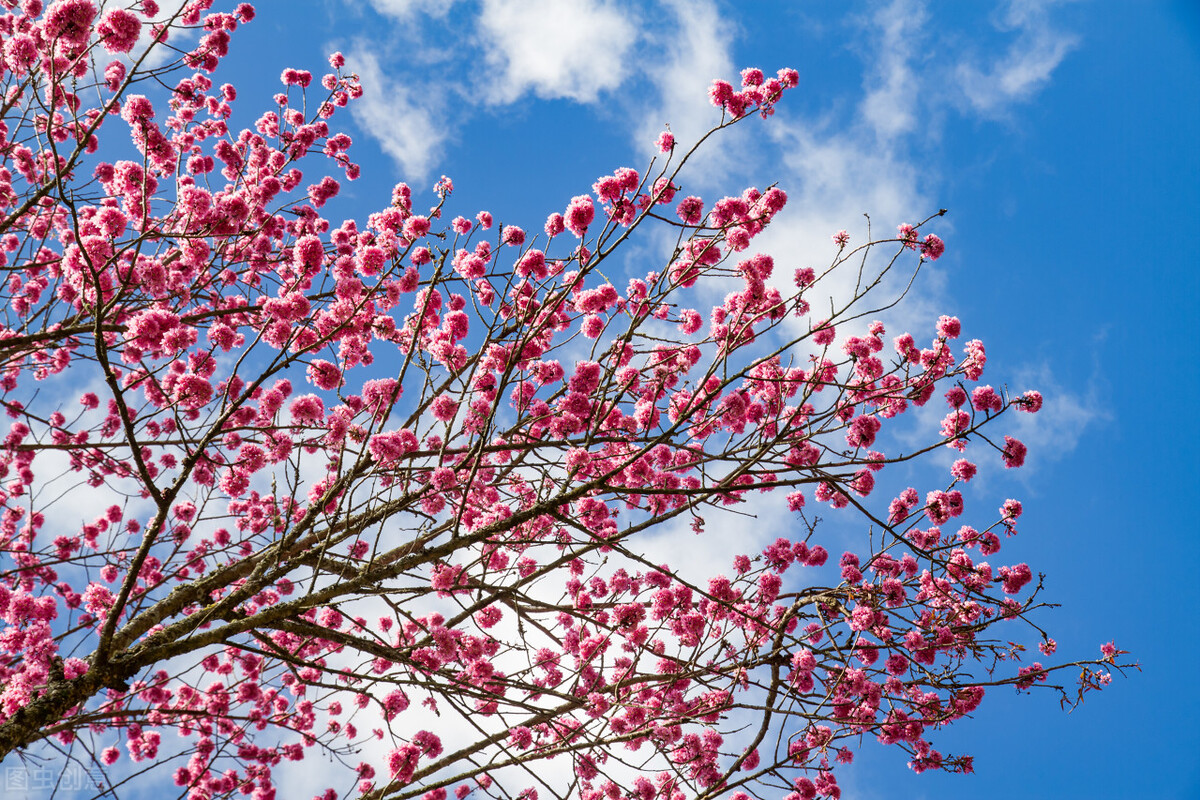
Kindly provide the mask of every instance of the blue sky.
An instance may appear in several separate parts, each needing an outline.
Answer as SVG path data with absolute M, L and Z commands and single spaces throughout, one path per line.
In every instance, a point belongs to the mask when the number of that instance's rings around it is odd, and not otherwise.
M 1066 657 L 1092 657 L 1111 638 L 1143 667 L 1067 716 L 1052 696 L 993 691 L 978 714 L 939 737 L 942 749 L 975 754 L 975 776 L 912 775 L 900 754 L 869 745 L 841 778 L 846 798 L 1190 798 L 1200 796 L 1200 628 L 1191 555 L 1196 536 L 1197 435 L 1186 404 L 1200 392 L 1197 259 L 1191 251 L 1200 234 L 1200 11 L 1192 2 L 872 2 L 618 2 L 614 0 L 277 0 L 259 3 L 259 18 L 238 32 L 220 79 L 237 84 L 242 125 L 269 106 L 285 65 L 322 73 L 328 53 L 339 48 L 364 79 L 368 95 L 338 125 L 352 134 L 364 177 L 344 188 L 333 213 L 360 218 L 385 204 L 398 179 L 426 192 L 442 173 L 456 181 L 451 213 L 469 216 L 481 208 L 530 230 L 617 166 L 644 167 L 663 122 L 688 143 L 718 119 L 703 93 L 713 77 L 731 79 L 745 66 L 798 68 L 802 80 L 769 121 L 753 121 L 705 150 L 686 177 L 688 193 L 719 196 L 778 181 L 792 199 L 765 246 L 790 268 L 830 257 L 829 234 L 844 227 L 861 242 L 866 212 L 881 232 L 949 208 L 936 230 L 948 242 L 947 255 L 922 277 L 898 319 L 930 325 L 940 312 L 960 316 L 967 336 L 987 342 L 990 382 L 1043 390 L 1048 406 L 1019 433 L 1032 452 L 1019 476 L 996 469 L 981 477 L 986 497 L 1021 497 L 1026 509 L 1020 534 L 1004 553 L 1046 574 L 1046 598 L 1063 606 L 1039 618 Z
M 1193 3 L 1037 2 L 764 3 L 481 2 L 297 0 L 259 5 L 259 18 L 235 36 L 233 57 L 243 114 L 268 104 L 284 65 L 321 71 L 328 51 L 341 49 L 369 91 L 352 118 L 342 117 L 365 171 L 340 200 L 346 216 L 361 216 L 384 204 L 397 179 L 426 190 L 443 172 L 456 181 L 455 214 L 483 209 L 530 229 L 618 165 L 642 166 L 664 121 L 686 142 L 716 119 L 703 94 L 709 81 L 749 66 L 798 68 L 802 82 L 771 120 L 734 133 L 704 153 L 688 191 L 726 194 L 777 181 L 791 196 L 785 231 L 770 240 L 777 259 L 826 258 L 829 233 L 845 227 L 861 239 L 865 212 L 882 231 L 946 207 L 947 256 L 918 285 L 910 310 L 917 320 L 951 312 L 988 345 L 990 381 L 1043 390 L 1049 402 L 1037 425 L 1023 431 L 1032 455 L 1021 476 L 994 474 L 987 491 L 1025 500 L 1022 534 L 1006 551 L 1047 574 L 1047 597 L 1063 607 L 1041 618 L 1067 656 L 1091 657 L 1112 638 L 1144 667 L 1067 716 L 1051 696 L 993 692 L 974 720 L 959 724 L 939 740 L 947 748 L 977 755 L 975 776 L 911 775 L 899 754 L 868 747 L 842 779 L 847 798 L 1200 797 L 1199 625 L 1191 554 L 1196 536 L 1197 435 L 1187 405 L 1200 389 L 1196 340 L 1198 283 L 1194 245 L 1200 233 L 1200 12 Z

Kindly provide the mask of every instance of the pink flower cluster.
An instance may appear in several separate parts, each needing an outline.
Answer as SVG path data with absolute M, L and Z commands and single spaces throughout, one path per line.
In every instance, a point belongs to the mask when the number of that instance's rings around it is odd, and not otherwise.
M 709 90 L 709 98 L 713 105 L 723 109 L 732 118 L 736 120 L 755 110 L 759 111 L 764 118 L 773 114 L 775 105 L 779 100 L 785 90 L 798 87 L 799 77 L 797 70 L 788 68 L 780 69 L 775 77 L 766 78 L 761 69 L 749 68 L 742 71 L 741 90 L 737 91 L 729 82 L 715 79 Z

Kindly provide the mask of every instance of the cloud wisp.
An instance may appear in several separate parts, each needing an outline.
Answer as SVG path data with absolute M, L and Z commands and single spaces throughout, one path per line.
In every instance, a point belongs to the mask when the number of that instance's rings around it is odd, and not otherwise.
M 617 88 L 629 73 L 630 55 L 638 34 L 629 9 L 618 9 L 613 3 L 599 0 L 485 0 L 477 24 L 477 36 L 483 47 L 483 56 L 489 75 L 486 96 L 490 103 L 513 104 L 529 92 L 542 99 L 567 99 L 582 103 L 594 103 L 602 93 Z
M 1048 84 L 1055 70 L 1067 55 L 1079 42 L 1077 36 L 1055 29 L 1048 9 L 1055 4 L 1052 0 L 1012 0 L 993 25 L 1001 31 L 1016 31 L 1016 37 L 1002 56 L 985 58 L 982 66 L 966 59 L 959 63 L 956 72 L 958 86 L 973 110 L 982 115 L 992 117 L 1005 115 L 1012 105 L 1029 99 Z
M 427 95 L 417 98 L 406 83 L 389 75 L 382 69 L 376 56 L 363 47 L 357 46 L 347 54 L 347 58 L 361 77 L 364 90 L 363 97 L 351 107 L 353 117 L 366 133 L 377 141 L 382 150 L 395 162 L 407 179 L 423 183 L 428 181 L 440 159 L 447 139 L 451 132 L 446 125 L 437 123 L 438 115 Z

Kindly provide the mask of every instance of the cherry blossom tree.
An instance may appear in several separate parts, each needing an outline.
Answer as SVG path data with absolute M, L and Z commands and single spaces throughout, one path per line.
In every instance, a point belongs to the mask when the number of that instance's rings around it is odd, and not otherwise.
M 321 754 L 319 798 L 490 797 L 839 797 L 835 768 L 872 737 L 903 752 L 913 770 L 971 771 L 971 759 L 934 749 L 942 728 L 976 710 L 991 686 L 1054 687 L 1072 704 L 1124 666 L 1111 643 L 1094 660 L 1050 661 L 1056 646 L 1033 618 L 1042 584 L 1028 564 L 998 564 L 1023 510 L 1015 499 L 968 512 L 962 491 L 983 459 L 1021 467 L 1026 445 L 997 431 L 1011 412 L 1037 413 L 1042 395 L 984 386 L 985 348 L 945 315 L 924 331 L 886 335 L 878 315 L 902 299 L 919 267 L 944 251 L 928 220 L 860 244 L 838 232 L 821 267 L 787 267 L 750 247 L 788 200 L 780 186 L 709 200 L 686 193 L 680 171 L 694 153 L 664 131 L 648 170 L 618 169 L 559 207 L 535 233 L 454 207 L 449 178 L 426 194 L 400 183 L 376 214 L 335 226 L 321 211 L 360 170 L 331 122 L 362 90 L 339 54 L 323 77 L 287 68 L 273 105 L 245 130 L 231 125 L 236 89 L 211 77 L 252 7 L 213 12 L 211 0 L 191 0 L 175 13 L 141 2 L 3 0 L 2 39 L 0 403 L 11 421 L 0 448 L 0 757 L 103 768 L 101 785 L 167 785 L 186 798 L 273 797 L 283 776 Z M 644 556 L 646 536 L 725 537 L 733 513 L 790 514 L 792 534 L 695 579 Z M 714 134 L 769 116 L 799 80 L 796 71 L 744 70 L 739 83 L 713 82 Z M 934 460 L 950 446 L 963 456 L 929 486 L 881 490 L 894 465 Z M 813 510 L 832 507 L 855 521 L 858 546 L 831 558 Z M 616 282 L 628 242 L 670 240 L 656 269 Z M 918 447 L 887 447 L 889 428 L 904 423 L 924 437 Z M 854 291 L 830 305 L 824 290 L 847 272 Z M 925 430 L 913 409 L 946 411 L 940 430 Z M 1038 642 L 1046 662 L 1025 662 L 1022 641 Z

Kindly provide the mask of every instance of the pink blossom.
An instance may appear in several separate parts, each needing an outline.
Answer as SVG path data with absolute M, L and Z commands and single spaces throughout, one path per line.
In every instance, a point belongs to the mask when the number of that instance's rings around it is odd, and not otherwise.
M 870 469 L 865 468 L 856 472 L 855 477 L 850 483 L 849 486 L 854 492 L 861 496 L 868 496 L 873 489 L 875 484 L 875 477 Z
M 1015 468 L 1023 466 L 1027 452 L 1026 446 L 1018 440 L 1009 436 L 1004 436 L 1005 446 L 1002 453 L 1006 468 Z
M 937 324 L 938 335 L 949 339 L 957 338 L 961 333 L 961 323 L 957 317 L 943 315 L 939 317 Z
M 337 389 L 341 384 L 342 377 L 341 372 L 336 365 L 328 361 L 320 359 L 314 359 L 307 368 L 307 376 L 309 381 L 319 388 L 327 390 Z
M 118 60 L 114 60 L 105 68 L 104 73 L 105 82 L 108 90 L 113 92 L 117 91 L 124 80 L 126 76 L 126 69 L 124 64 Z M 189 171 L 192 171 L 189 166 Z
M 1043 407 L 1043 397 L 1039 391 L 1027 391 L 1013 402 L 1019 409 L 1028 413 L 1036 413 Z
M 438 564 L 432 571 L 430 582 L 430 587 L 439 593 L 451 593 L 460 586 L 463 575 L 463 570 L 461 566 Z
M 528 749 L 532 744 L 533 739 L 531 730 L 528 727 L 522 726 L 511 728 L 509 734 L 509 740 L 513 747 L 522 750 Z
M 796 286 L 802 289 L 812 285 L 816 279 L 815 269 L 810 268 L 799 268 L 795 270 L 793 280 Z
M 408 697 L 401 689 L 398 688 L 391 691 L 383 700 L 383 707 L 386 719 L 390 721 L 409 707 L 410 703 Z
M 943 437 L 954 439 L 960 437 L 969 429 L 971 421 L 970 416 L 966 411 L 960 410 L 954 410 L 947 414 L 942 421 L 940 433 Z
M 986 353 L 983 344 L 980 340 L 972 340 L 967 342 L 964 349 L 967 357 L 963 365 L 964 373 L 969 380 L 978 380 L 982 375 L 986 362 Z
M 874 623 L 875 617 L 875 613 L 874 609 L 866 605 L 856 605 L 851 614 L 849 622 L 850 630 L 861 631 L 869 629 Z
M 703 321 L 699 312 L 693 309 L 685 309 L 680 314 L 679 329 L 686 334 L 694 334 L 702 327 Z
M 404 237 L 410 241 L 414 241 L 428 234 L 430 230 L 430 220 L 426 217 L 419 215 L 415 215 L 410 217 L 405 221 L 403 233 Z
M 213 388 L 210 382 L 200 375 L 192 374 L 185 374 L 176 381 L 172 392 L 174 400 L 183 409 L 196 409 L 206 405 L 213 397 Z
M 957 479 L 966 482 L 970 481 L 975 475 L 977 471 L 976 465 L 965 459 L 958 459 L 953 464 L 951 468 L 951 474 Z
M 672 202 L 678 191 L 679 187 L 672 183 L 665 176 L 656 180 L 653 186 L 651 193 L 652 202 L 659 204 L 666 204 Z
M 894 339 L 894 349 L 898 355 L 910 362 L 918 362 L 920 359 L 920 351 L 915 345 L 914 337 L 909 333 L 904 333 Z
M 548 217 L 544 226 L 544 230 L 548 237 L 554 237 L 561 233 L 565 230 L 565 221 L 563 215 L 558 213 L 553 213 Z
M 972 407 L 978 411 L 985 411 L 998 412 L 1002 410 L 1004 406 L 1003 400 L 990 385 L 977 387 L 972 390 L 971 399 Z
M 846 442 L 853 447 L 870 447 L 874 442 L 877 434 L 882 425 L 881 421 L 877 417 L 863 415 L 854 419 L 846 435 Z
M 598 339 L 603 333 L 605 326 L 605 321 L 603 317 L 593 314 L 585 317 L 581 328 L 581 332 L 587 339 Z
M 761 86 L 765 78 L 762 70 L 757 68 L 746 68 L 741 71 L 742 87 Z
M 85 609 L 94 616 L 104 618 L 116 599 L 111 590 L 101 584 L 93 582 L 89 584 L 83 593 L 83 604 Z
M 502 228 L 501 239 L 502 243 L 511 246 L 522 246 L 525 242 L 525 232 L 520 228 L 515 226 L 507 225 Z
M 819 545 L 809 549 L 806 565 L 813 567 L 819 567 L 824 565 L 828 557 L 828 552 L 824 547 Z
M 387 418 L 393 404 L 398 400 L 402 393 L 402 389 L 395 378 L 382 378 L 367 381 L 363 384 L 362 395 L 365 406 L 371 413 L 374 419 L 381 421 Z
M 407 429 L 376 434 L 368 441 L 368 448 L 373 456 L 380 466 L 386 468 L 394 465 L 407 454 L 418 449 L 418 441 L 415 435 Z
M 576 295 L 574 302 L 575 309 L 581 313 L 600 313 L 609 310 L 619 299 L 616 289 L 609 283 L 596 288 L 583 290 Z
M 157 354 L 163 347 L 165 338 L 180 326 L 181 322 L 178 316 L 164 309 L 150 309 L 132 316 L 126 326 L 126 336 L 133 345 L 142 350 L 150 351 Z
M 524 277 L 533 277 L 539 280 L 546 278 L 548 274 L 548 270 L 545 255 L 541 250 L 531 248 L 519 258 L 514 268 L 518 274 Z
M 1037 661 L 1028 666 L 1019 668 L 1018 675 L 1021 679 L 1016 682 L 1017 688 L 1028 688 L 1032 686 L 1035 681 L 1045 681 L 1047 678 L 1047 674 L 1042 665 Z
M 86 45 L 97 10 L 93 0 L 55 0 L 46 11 L 43 24 L 45 36 L 51 40 L 58 40 L 66 44 L 78 47 Z
M 413 737 L 413 742 L 421 751 L 422 755 L 428 758 L 436 758 L 442 753 L 443 749 L 440 738 L 435 734 L 426 730 L 420 730 Z
M 828 324 L 824 320 L 814 328 L 813 339 L 814 343 L 821 346 L 826 346 L 832 343 L 836 337 L 836 330 L 834 326 Z
M 733 86 L 724 80 L 714 80 L 710 88 L 708 93 L 711 103 L 715 106 L 720 107 L 724 106 L 729 102 L 733 95 Z
M 337 195 L 340 190 L 340 184 L 336 180 L 326 175 L 319 183 L 308 187 L 308 195 L 314 206 L 320 208 L 330 199 Z
M 443 394 L 436 397 L 430 407 L 431 412 L 434 418 L 444 422 L 448 422 L 454 419 L 458 409 L 458 402 L 451 397 Z
M 568 382 L 570 391 L 586 395 L 591 394 L 599 385 L 601 377 L 601 368 L 598 363 L 590 361 L 581 361 L 576 364 L 574 372 Z
M 945 246 L 942 240 L 937 236 L 933 234 L 929 234 L 925 238 L 921 247 L 922 255 L 926 257 L 931 261 L 937 260 L 944 252 Z
M 897 676 L 901 676 L 907 672 L 909 665 L 909 660 L 902 653 L 894 653 L 885 660 L 885 668 L 890 675 Z
M 119 8 L 113 8 L 105 12 L 96 32 L 103 42 L 105 49 L 112 53 L 125 53 L 130 51 L 136 43 L 141 30 L 141 22 L 135 14 L 127 10 Z
M 659 135 L 656 141 L 656 146 L 660 153 L 668 153 L 675 147 L 675 136 L 669 131 L 662 131 Z
M 625 190 L 623 182 L 617 175 L 600 177 L 593 185 L 593 190 L 600 201 L 604 203 L 612 203 L 616 201 L 624 194 Z
M 587 195 L 579 195 L 572 199 L 564 215 L 565 228 L 577 237 L 582 238 L 588 227 L 594 219 L 594 205 L 591 197 Z
M 304 88 L 308 87 L 311 83 L 313 75 L 307 71 L 288 68 L 281 73 L 280 80 L 286 86 L 295 85 Z
M 430 484 L 439 490 L 445 491 L 457 485 L 457 477 L 453 469 L 446 467 L 440 467 L 433 470 L 430 476 Z
M 464 279 L 473 280 L 481 278 L 487 273 L 487 261 L 475 253 L 461 248 L 456 254 L 452 262 L 454 268 Z
M 1022 588 L 1032 580 L 1032 572 L 1027 564 L 1022 563 L 1012 567 L 1000 567 L 998 571 L 1003 581 L 1004 591 L 1009 594 L 1016 594 L 1020 592 Z
M 772 187 L 765 192 L 758 200 L 754 201 L 766 214 L 768 218 L 773 217 L 786 206 L 788 198 L 786 192 L 782 189 L 778 187 Z M 752 193 L 746 197 L 751 197 Z
M 476 613 L 475 618 L 480 627 L 486 629 L 490 628 L 499 622 L 503 615 L 501 609 L 494 605 L 490 605 Z
M 679 218 L 685 223 L 691 225 L 695 225 L 699 223 L 703 217 L 703 201 L 700 197 L 692 196 L 687 196 L 678 205 L 676 210 Z

